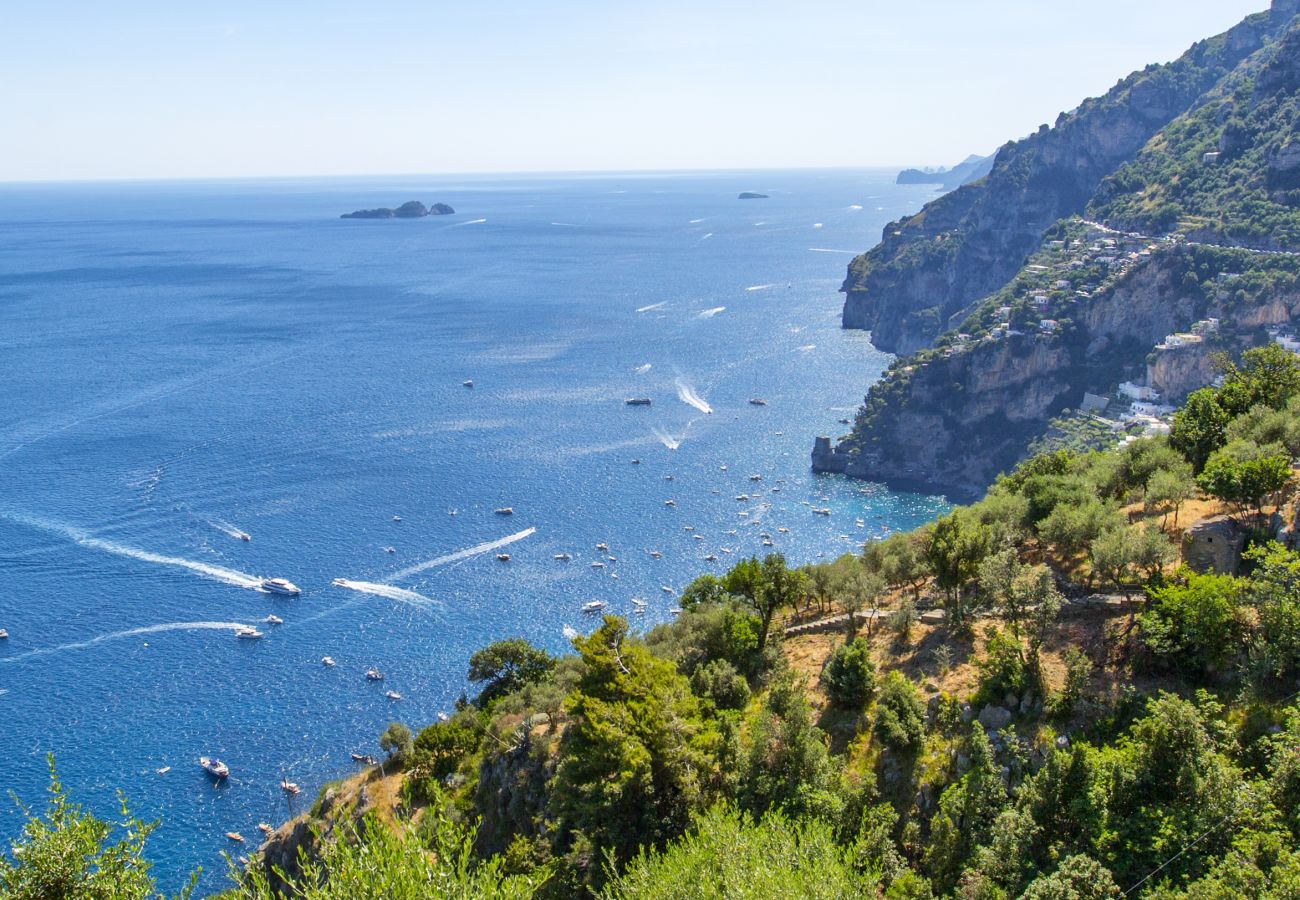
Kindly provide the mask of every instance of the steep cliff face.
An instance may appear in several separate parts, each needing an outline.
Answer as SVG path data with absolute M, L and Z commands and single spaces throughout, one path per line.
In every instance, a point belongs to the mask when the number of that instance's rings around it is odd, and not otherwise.
M 820 438 L 813 452 L 813 468 L 909 488 L 939 489 L 964 500 L 983 490 L 999 472 L 1011 469 L 1055 416 L 1081 406 L 1085 392 L 1109 396 L 1122 380 L 1142 380 L 1151 358 L 1151 385 L 1177 398 L 1214 377 L 1210 355 L 1217 348 L 1235 352 L 1268 340 L 1266 325 L 1300 322 L 1300 256 L 1203 247 L 1174 242 L 1137 259 L 1119 278 L 1089 297 L 1066 302 L 1072 317 L 1051 334 L 994 330 L 987 335 L 899 360 L 870 392 L 851 433 L 834 446 Z M 1156 351 L 1168 335 L 1186 331 L 1207 316 L 1223 320 L 1223 333 L 1187 350 Z M 1005 302 L 1004 293 L 984 305 Z
M 887 225 L 880 245 L 851 262 L 845 283 L 844 327 L 870 329 L 876 347 L 903 354 L 928 346 L 961 310 L 1005 284 L 1038 246 L 1046 229 L 1062 217 L 1083 212 L 1102 179 L 1136 156 L 1148 140 L 1215 86 L 1230 70 L 1256 51 L 1281 27 L 1284 12 L 1252 16 L 1227 33 L 1197 44 L 1173 64 L 1148 68 L 1125 79 L 1103 97 L 1085 101 L 1074 113 L 1061 115 L 1054 127 L 1043 126 L 1035 135 L 1003 146 L 988 177 L 937 199 L 911 218 Z

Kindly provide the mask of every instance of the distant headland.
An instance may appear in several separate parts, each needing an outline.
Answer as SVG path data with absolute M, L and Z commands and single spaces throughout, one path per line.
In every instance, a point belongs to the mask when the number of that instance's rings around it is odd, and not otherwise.
M 442 203 L 435 203 L 429 207 L 418 201 L 413 200 L 405 203 L 395 209 L 387 208 L 364 209 L 342 214 L 339 218 L 376 219 L 407 218 L 418 218 L 433 215 L 447 215 L 454 214 L 455 210 L 449 205 Z
M 738 199 L 742 200 L 759 199 L 768 199 L 769 195 L 755 192 L 745 191 L 738 194 Z

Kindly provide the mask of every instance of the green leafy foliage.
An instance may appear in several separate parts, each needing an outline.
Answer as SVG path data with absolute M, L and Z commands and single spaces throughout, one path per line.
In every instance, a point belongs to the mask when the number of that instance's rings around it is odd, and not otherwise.
M 12 860 L 0 855 L 0 896 L 9 900 L 82 900 L 140 900 L 163 897 L 156 889 L 145 853 L 145 843 L 157 826 L 132 817 L 124 799 L 119 798 L 122 819 L 115 826 L 84 811 L 67 797 L 51 757 L 48 805 L 42 815 L 28 814 L 21 836 L 11 844 Z M 198 873 L 178 896 L 189 897 Z
M 837 706 L 848 709 L 861 710 L 876 693 L 876 671 L 867 642 L 860 637 L 841 645 L 832 652 L 821 674 L 821 680 L 832 703 Z

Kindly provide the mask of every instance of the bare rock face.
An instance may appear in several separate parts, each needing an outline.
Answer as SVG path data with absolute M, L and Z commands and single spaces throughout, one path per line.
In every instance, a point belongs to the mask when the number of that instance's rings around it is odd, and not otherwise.
M 1012 713 L 1004 707 L 988 704 L 980 712 L 977 720 L 989 731 L 997 731 L 1009 724 L 1012 718 Z
M 1083 213 L 1104 179 L 1138 153 L 1150 138 L 1196 102 L 1227 71 L 1260 48 L 1276 25 L 1258 16 L 1235 27 L 1221 40 L 1200 42 L 1173 64 L 1150 68 L 1128 77 L 1103 97 L 1085 101 L 1074 113 L 1060 117 L 1054 127 L 1043 126 L 1035 135 L 1002 147 L 987 178 L 935 199 L 918 214 L 886 226 L 880 245 L 852 261 L 841 289 L 846 295 L 842 325 L 872 330 L 872 342 L 880 349 L 902 354 L 926 347 L 972 302 L 1004 286 L 1038 246 L 1048 226 L 1066 216 Z M 1277 11 L 1294 0 L 1279 0 Z
M 1245 534 L 1238 525 L 1226 516 L 1217 516 L 1199 520 L 1185 530 L 1182 551 L 1183 561 L 1197 572 L 1236 575 L 1245 541 Z

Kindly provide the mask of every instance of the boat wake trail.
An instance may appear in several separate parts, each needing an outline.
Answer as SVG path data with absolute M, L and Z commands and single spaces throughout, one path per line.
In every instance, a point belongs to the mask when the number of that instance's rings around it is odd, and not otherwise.
M 513 534 L 493 541 L 487 542 L 415 565 L 402 570 L 389 577 L 386 581 L 390 582 L 397 581 L 439 566 L 445 565 L 495 550 L 524 539 L 535 533 L 535 527 L 530 527 Z
M 240 540 L 250 540 L 251 536 L 246 532 L 239 529 L 233 525 L 220 519 L 207 520 L 211 526 L 231 537 Z
M 762 284 L 750 286 L 745 289 L 748 292 L 753 292 L 765 290 L 772 288 L 776 285 L 768 283 L 770 284 Z
M 0 658 L 0 664 L 13 662 L 67 651 L 83 649 L 102 643 L 134 636 L 173 631 L 217 630 L 234 632 L 236 629 L 250 627 L 237 622 L 198 621 L 188 622 L 166 623 L 136 628 L 112 633 L 77 642 L 29 651 L 12 656 Z
M 855 255 L 861 251 L 829 248 L 808 248 L 810 252 L 831 253 Z
M 647 363 L 637 367 L 634 371 L 638 374 L 644 374 L 650 371 L 653 364 Z
M 704 319 L 711 318 L 725 311 L 727 307 L 721 306 L 702 311 L 697 316 L 697 318 Z
M 453 224 L 445 227 L 451 228 L 471 225 L 482 224 L 487 222 L 487 218 L 478 218 L 480 219 L 475 219 Z
M 120 544 L 95 537 L 81 529 L 48 520 L 0 512 L 0 517 L 22 524 L 65 537 L 82 546 L 112 554 L 151 563 L 186 569 L 203 577 L 245 589 L 260 590 L 262 581 L 260 577 L 223 567 L 178 557 L 165 555 Z
M 677 438 L 658 428 L 653 428 L 653 433 L 667 449 L 672 450 L 678 449 L 681 443 L 682 438 Z
M 640 307 L 635 310 L 636 313 L 642 313 L 661 308 L 667 305 L 667 301 L 663 301 Z
M 352 580 L 340 578 L 333 581 L 336 586 L 363 593 L 370 594 L 421 607 L 426 607 L 439 603 L 433 599 L 419 593 L 387 584 Z
M 692 387 L 679 378 L 676 382 L 678 398 L 683 402 L 706 414 L 711 414 L 713 411 L 712 407 L 702 398 L 698 395 Z

